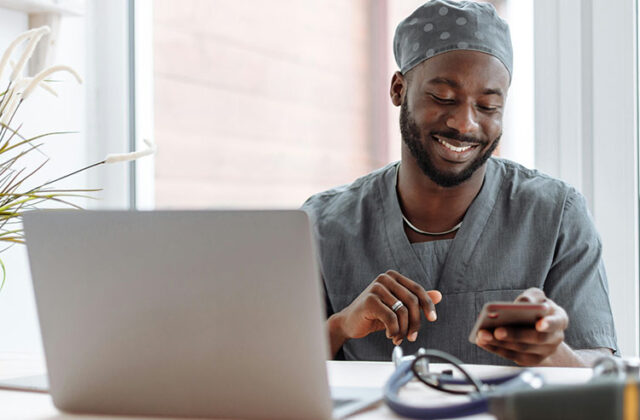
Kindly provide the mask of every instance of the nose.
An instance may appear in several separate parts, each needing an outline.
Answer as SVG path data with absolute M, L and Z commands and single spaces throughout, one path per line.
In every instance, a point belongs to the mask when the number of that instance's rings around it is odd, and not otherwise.
M 461 104 L 452 109 L 447 117 L 446 125 L 462 134 L 472 133 L 477 131 L 479 127 L 479 124 L 476 118 L 475 108 L 468 104 Z

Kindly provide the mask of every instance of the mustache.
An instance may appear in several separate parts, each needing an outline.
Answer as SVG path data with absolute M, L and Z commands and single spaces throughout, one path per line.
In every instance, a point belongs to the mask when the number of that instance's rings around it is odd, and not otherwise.
M 485 145 L 488 144 L 488 141 L 480 139 L 476 137 L 468 135 L 463 135 L 455 131 L 431 131 L 429 134 L 432 136 L 438 136 L 447 138 L 471 144 Z

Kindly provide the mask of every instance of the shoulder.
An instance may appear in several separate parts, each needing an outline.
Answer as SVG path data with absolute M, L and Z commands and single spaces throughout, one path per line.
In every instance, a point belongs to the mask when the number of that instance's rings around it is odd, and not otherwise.
M 534 169 L 530 169 L 510 160 L 499 158 L 490 158 L 488 170 L 492 172 L 496 180 L 502 183 L 503 196 L 510 201 L 515 201 L 534 206 L 539 205 L 565 208 L 577 204 L 584 204 L 584 197 L 573 187 L 565 182 Z
M 314 221 L 330 219 L 340 217 L 355 212 L 373 202 L 378 202 L 380 196 L 379 185 L 385 181 L 386 176 L 396 169 L 397 161 L 359 178 L 352 183 L 333 188 L 316 194 L 307 199 L 301 208 L 306 211 Z

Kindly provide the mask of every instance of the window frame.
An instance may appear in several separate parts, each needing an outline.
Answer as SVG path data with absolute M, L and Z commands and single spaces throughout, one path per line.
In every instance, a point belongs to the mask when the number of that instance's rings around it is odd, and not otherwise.
M 114 0 L 107 2 L 88 2 L 86 19 L 87 29 L 87 118 L 86 127 L 87 137 L 92 141 L 87 145 L 88 161 L 98 161 L 104 159 L 110 153 L 132 152 L 132 138 L 135 132 L 135 95 L 131 95 L 135 88 L 133 75 L 136 69 L 130 60 L 136 55 L 132 49 L 131 23 L 129 18 L 134 0 Z M 103 189 L 99 194 L 99 199 L 89 203 L 88 207 L 92 209 L 128 209 L 135 208 L 135 174 L 132 163 L 113 165 L 103 165 L 87 173 L 89 185 L 100 185 Z

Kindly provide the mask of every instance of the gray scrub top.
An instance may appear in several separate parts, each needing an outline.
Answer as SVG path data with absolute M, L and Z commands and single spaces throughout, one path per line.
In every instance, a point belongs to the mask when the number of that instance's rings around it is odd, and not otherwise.
M 468 335 L 483 304 L 492 301 L 511 301 L 529 287 L 538 287 L 566 311 L 570 320 L 565 336 L 565 342 L 575 349 L 607 347 L 617 351 L 616 337 L 608 294 L 607 280 L 601 256 L 601 243 L 582 197 L 576 190 L 565 183 L 503 159 L 491 158 L 487 163 L 483 186 L 469 208 L 454 239 L 436 244 L 411 244 L 406 237 L 395 187 L 396 162 L 362 177 L 351 184 L 317 194 L 308 199 L 303 206 L 312 221 L 326 297 L 327 316 L 344 309 L 381 273 L 393 269 L 422 285 L 426 290 L 437 289 L 444 295 L 437 307 L 438 319 L 432 324 L 423 317 L 418 339 L 414 344 L 404 340 L 402 346 L 406 354 L 423 347 L 442 350 L 454 355 L 466 363 L 507 364 L 511 362 L 483 350 L 468 341 Z M 342 349 L 342 356 L 348 360 L 390 360 L 393 345 L 382 330 L 360 339 L 347 340 Z

